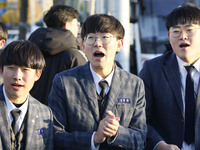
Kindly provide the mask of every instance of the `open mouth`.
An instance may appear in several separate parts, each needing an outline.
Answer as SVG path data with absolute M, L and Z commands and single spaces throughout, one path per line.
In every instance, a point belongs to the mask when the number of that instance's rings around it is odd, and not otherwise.
M 187 47 L 191 45 L 184 43 L 179 46 L 182 48 Z
M 15 83 L 11 84 L 13 87 L 22 87 L 22 85 Z
M 104 53 L 100 52 L 95 52 L 94 55 L 96 57 L 104 57 L 106 55 Z

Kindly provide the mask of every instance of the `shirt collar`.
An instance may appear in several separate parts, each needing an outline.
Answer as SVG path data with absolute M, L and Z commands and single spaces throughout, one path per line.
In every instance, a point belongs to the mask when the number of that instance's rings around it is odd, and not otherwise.
M 28 107 L 28 104 L 29 94 L 27 100 L 25 102 L 21 107 L 17 108 L 16 107 L 8 98 L 5 91 L 5 86 L 3 86 L 3 93 L 4 95 L 7 108 L 8 117 L 9 115 L 10 117 L 10 112 L 15 109 L 21 110 L 20 116 L 24 117 L 27 111 Z
M 114 72 L 114 68 L 112 71 L 109 75 L 109 76 L 104 79 L 94 71 L 91 65 L 91 62 L 90 64 L 90 68 L 94 81 L 95 85 L 99 85 L 97 84 L 102 80 L 106 80 L 108 82 L 108 86 L 111 86 L 111 84 Z
M 176 56 L 179 67 L 179 71 L 182 72 L 183 68 L 186 68 L 183 66 L 186 66 L 191 65 L 187 63 L 182 60 L 177 56 Z M 198 72 L 200 72 L 200 59 L 198 59 L 193 65 Z

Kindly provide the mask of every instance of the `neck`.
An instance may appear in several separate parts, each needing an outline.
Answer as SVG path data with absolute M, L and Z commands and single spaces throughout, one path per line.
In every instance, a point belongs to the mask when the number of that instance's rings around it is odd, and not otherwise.
M 111 72 L 112 72 L 114 67 L 110 68 L 105 67 L 107 68 L 102 69 L 104 68 L 99 68 L 95 69 L 93 68 L 95 72 L 99 75 L 104 79 L 109 76 Z
M 24 103 L 20 104 L 17 104 L 13 103 L 17 108 L 21 107 Z
M 23 105 L 27 99 L 28 96 L 24 97 L 17 98 L 13 97 L 11 98 L 8 97 L 11 102 L 15 105 Z

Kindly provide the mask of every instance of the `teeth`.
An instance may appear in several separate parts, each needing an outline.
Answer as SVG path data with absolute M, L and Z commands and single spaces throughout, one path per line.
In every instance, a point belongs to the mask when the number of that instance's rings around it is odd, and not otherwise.
M 101 54 L 101 52 L 96 52 L 96 54 Z

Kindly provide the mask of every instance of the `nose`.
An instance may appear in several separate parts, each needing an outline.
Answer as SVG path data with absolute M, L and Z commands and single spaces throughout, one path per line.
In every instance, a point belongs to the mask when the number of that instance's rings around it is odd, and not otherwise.
M 95 37 L 95 44 L 94 42 L 95 46 L 102 46 L 102 41 L 100 37 Z
M 181 33 L 179 38 L 182 39 L 187 39 L 188 37 L 188 35 L 184 29 Z
M 23 73 L 21 69 L 19 69 L 19 68 L 15 70 L 13 78 L 16 80 L 21 80 L 22 78 Z

